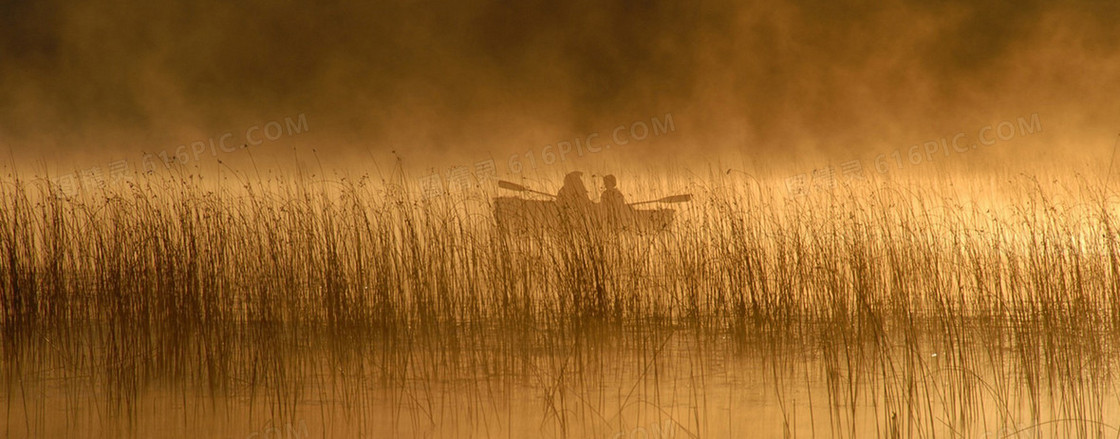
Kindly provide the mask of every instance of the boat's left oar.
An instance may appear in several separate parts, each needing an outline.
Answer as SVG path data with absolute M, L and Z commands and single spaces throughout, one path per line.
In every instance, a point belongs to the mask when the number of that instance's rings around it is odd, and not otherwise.
M 640 202 L 633 203 L 629 203 L 630 206 L 634 206 L 638 205 L 654 203 L 676 203 L 689 202 L 692 198 L 692 194 L 682 194 L 680 195 L 676 195 L 665 197 L 660 199 Z
M 528 192 L 553 197 L 557 196 L 556 195 L 530 189 L 522 185 L 507 181 L 503 180 L 498 180 L 498 187 L 504 189 L 522 192 Z

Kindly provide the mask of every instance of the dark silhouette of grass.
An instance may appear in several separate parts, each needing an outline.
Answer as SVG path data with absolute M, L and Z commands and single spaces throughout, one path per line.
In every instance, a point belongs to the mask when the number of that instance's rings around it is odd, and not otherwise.
M 1103 420 L 1102 393 L 1109 384 L 1120 312 L 1120 252 L 1115 205 L 1089 185 L 1056 192 L 1028 179 L 1009 182 L 1005 194 L 964 199 L 981 194 L 875 181 L 792 199 L 740 187 L 728 177 L 694 184 L 693 197 L 669 232 L 654 234 L 601 234 L 587 228 L 567 233 L 507 234 L 495 232 L 487 192 L 422 200 L 405 189 L 361 179 L 326 182 L 281 179 L 218 184 L 182 176 L 142 180 L 65 197 L 45 183 L 13 179 L 0 184 L 0 273 L 5 391 L 9 407 L 28 399 L 21 379 L 33 376 L 86 376 L 102 393 L 106 419 L 129 418 L 145 390 L 164 382 L 181 383 L 215 400 L 244 396 L 279 419 L 294 419 L 308 387 L 326 389 L 360 425 L 370 383 L 396 391 L 401 405 L 436 426 L 446 410 L 434 403 L 446 382 L 532 377 L 545 396 L 546 419 L 563 437 L 590 434 L 579 425 L 606 423 L 605 431 L 628 431 L 602 397 L 574 392 L 602 362 L 602 338 L 642 359 L 641 379 L 657 383 L 666 334 L 687 334 L 701 362 L 719 345 L 768 362 L 787 435 L 802 435 L 785 390 L 811 380 L 798 364 L 816 364 L 830 404 L 811 413 L 838 435 L 865 436 L 869 424 L 878 436 L 929 436 L 964 431 L 995 416 L 1001 428 L 1094 436 L 1094 431 L 1066 422 L 1025 423 L 1022 404 L 1031 418 Z M 711 431 L 698 405 L 690 416 L 672 419 L 684 435 Z M 703 401 L 705 385 L 695 381 L 690 401 Z M 632 389 L 620 401 L 619 414 L 637 401 Z M 463 385 L 481 402 L 493 390 Z M 8 417 L 8 425 L 42 423 Z M 540 357 L 557 367 L 542 371 Z

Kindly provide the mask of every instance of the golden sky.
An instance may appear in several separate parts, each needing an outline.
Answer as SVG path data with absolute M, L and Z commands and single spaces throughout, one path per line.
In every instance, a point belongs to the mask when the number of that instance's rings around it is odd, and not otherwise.
M 974 163 L 1000 163 L 1008 159 L 1037 163 L 1106 161 L 1120 122 L 1120 5 L 1110 1 L 1041 2 L 905 1 L 868 2 L 612 1 L 495 1 L 303 2 L 264 0 L 233 2 L 205 0 L 154 2 L 136 0 L 75 2 L 46 0 L 0 4 L 0 142 L 22 163 L 80 167 L 164 152 L 231 133 L 230 141 L 243 144 L 248 130 L 258 127 L 255 147 L 261 156 L 315 156 L 331 164 L 398 155 L 413 165 L 442 166 L 531 151 L 598 132 L 605 139 L 615 127 L 672 115 L 676 131 L 632 146 L 619 160 L 702 161 L 728 157 L 750 165 L 868 158 L 963 132 L 975 138 L 983 127 L 1037 114 L 1043 130 L 976 153 Z M 266 124 L 304 115 L 307 129 L 261 140 Z M 201 155 L 220 156 L 210 145 Z

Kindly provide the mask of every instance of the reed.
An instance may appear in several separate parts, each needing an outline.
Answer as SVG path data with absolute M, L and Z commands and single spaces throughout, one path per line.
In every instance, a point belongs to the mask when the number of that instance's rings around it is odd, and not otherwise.
M 676 181 L 650 180 L 634 187 L 684 187 L 694 195 L 670 231 L 656 234 L 607 234 L 588 229 L 522 234 L 499 233 L 490 214 L 496 189 L 486 186 L 424 200 L 416 189 L 366 177 L 319 181 L 288 177 L 207 179 L 173 174 L 88 190 L 68 198 L 42 180 L 9 179 L 0 184 L 0 329 L 3 335 L 4 392 L 10 407 L 38 399 L 19 387 L 23 377 L 83 378 L 103 392 L 103 421 L 134 416 L 145 389 L 168 382 L 218 401 L 241 395 L 279 417 L 295 417 L 300 401 L 313 396 L 335 400 L 355 425 L 369 424 L 369 386 L 396 392 L 397 410 L 416 416 L 398 432 L 422 431 L 444 422 L 501 430 L 503 398 L 518 383 L 543 393 L 546 433 L 574 437 L 636 428 L 624 420 L 635 407 L 634 393 L 616 400 L 590 384 L 616 375 L 607 352 L 634 352 L 642 367 L 631 375 L 659 401 L 670 358 L 690 358 L 691 414 L 672 418 L 685 434 L 713 433 L 705 411 L 711 362 L 723 354 L 765 360 L 786 435 L 808 435 L 822 426 L 841 436 L 922 437 L 965 434 L 977 427 L 1009 434 L 1027 428 L 1046 434 L 1090 436 L 1111 432 L 1105 418 L 1120 320 L 1120 248 L 1116 202 L 1088 183 L 1073 181 L 1047 186 L 1027 177 L 1006 180 L 996 194 L 963 181 L 940 184 L 870 181 L 792 197 L 731 175 Z M 797 413 L 795 388 L 820 382 L 828 398 L 804 396 L 811 404 Z M 448 395 L 462 392 L 474 399 L 465 412 Z M 33 432 L 43 419 L 12 419 Z M 25 407 L 20 412 L 44 416 L 45 410 Z

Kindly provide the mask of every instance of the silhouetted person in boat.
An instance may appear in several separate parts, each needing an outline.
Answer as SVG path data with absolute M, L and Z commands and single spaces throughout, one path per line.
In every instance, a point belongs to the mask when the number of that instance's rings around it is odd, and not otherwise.
M 561 217 L 568 222 L 577 221 L 588 216 L 593 205 L 589 197 L 588 192 L 581 179 L 582 172 L 575 171 L 567 174 L 564 179 L 564 184 L 557 194 L 556 203 L 560 210 Z
M 609 211 L 624 210 L 629 208 L 625 202 L 624 196 L 617 188 L 617 181 L 614 175 L 606 175 L 603 180 L 605 188 L 600 197 L 600 205 Z
M 617 189 L 617 181 L 615 175 L 606 175 L 603 180 L 605 188 L 600 197 L 600 205 L 607 221 L 607 225 L 615 227 L 623 226 L 626 216 L 632 213 L 632 208 L 625 203 L 625 198 L 619 189 Z

